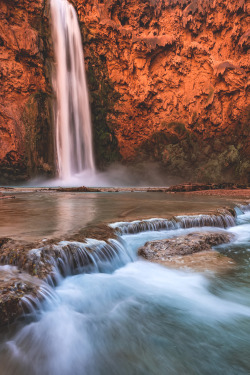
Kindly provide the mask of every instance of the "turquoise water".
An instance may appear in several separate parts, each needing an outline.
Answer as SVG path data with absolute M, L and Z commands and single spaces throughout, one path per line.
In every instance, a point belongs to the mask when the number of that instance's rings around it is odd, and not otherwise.
M 128 256 L 124 258 L 123 264 L 113 259 L 113 267 L 102 267 L 102 274 L 95 268 L 92 273 L 72 276 L 63 279 L 55 290 L 53 300 L 47 300 L 41 310 L 20 326 L 16 333 L 5 338 L 2 343 L 0 358 L 0 375 L 66 375 L 70 374 L 103 375 L 135 375 L 196 374 L 237 375 L 250 373 L 250 276 L 250 213 L 238 215 L 237 225 L 225 230 L 235 234 L 235 239 L 229 244 L 218 247 L 218 250 L 236 260 L 236 267 L 230 273 L 219 275 L 211 273 L 197 273 L 172 270 L 138 259 L 136 255 L 137 247 L 149 240 L 187 233 L 198 229 L 179 229 L 171 231 L 149 232 L 122 236 L 121 240 Z

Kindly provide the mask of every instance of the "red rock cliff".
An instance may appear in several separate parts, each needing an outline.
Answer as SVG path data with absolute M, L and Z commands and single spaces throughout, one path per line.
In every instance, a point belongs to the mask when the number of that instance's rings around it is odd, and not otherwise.
M 249 59 L 248 50 L 250 37 L 249 20 L 249 5 L 243 0 L 146 0 L 142 1 L 134 0 L 121 1 L 117 0 L 72 0 L 78 12 L 84 38 L 84 46 L 87 63 L 91 71 L 89 75 L 90 87 L 93 73 L 99 74 L 99 90 L 103 82 L 108 79 L 119 98 L 114 105 L 115 111 L 107 114 L 108 124 L 115 132 L 123 160 L 156 160 L 161 162 L 169 173 L 197 179 L 212 179 L 235 178 L 247 179 L 250 172 L 249 117 Z
M 0 78 L 1 82 L 0 89 L 0 180 L 6 182 L 10 179 L 26 179 L 36 168 L 40 171 L 51 171 L 53 163 L 53 142 L 51 142 L 51 123 L 52 123 L 48 98 L 50 94 L 50 79 L 47 65 L 51 48 L 48 44 L 49 34 L 48 10 L 43 0 L 30 1 L 26 0 L 0 0 Z
M 166 173 L 194 180 L 202 180 L 249 179 L 250 169 L 249 120 L 249 58 L 248 51 L 250 34 L 248 18 L 249 6 L 245 0 L 71 0 L 77 10 L 82 31 L 92 106 L 96 154 L 99 165 L 119 158 L 118 152 L 124 162 L 157 161 L 165 168 Z M 19 177 L 27 177 L 30 170 L 49 171 L 53 169 L 53 152 L 50 79 L 49 77 L 51 54 L 50 28 L 48 18 L 48 1 L 38 0 L 0 0 L 0 78 L 2 84 L 0 88 L 0 172 L 1 176 L 15 173 Z

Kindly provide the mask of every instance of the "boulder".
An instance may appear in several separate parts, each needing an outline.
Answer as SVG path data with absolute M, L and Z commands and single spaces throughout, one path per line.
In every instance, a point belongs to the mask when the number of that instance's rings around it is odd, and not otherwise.
M 217 252 L 212 250 L 212 247 L 218 245 L 229 242 L 233 239 L 233 235 L 226 232 L 196 232 L 168 239 L 151 241 L 147 242 L 143 247 L 139 248 L 138 255 L 152 262 L 156 262 L 169 267 L 174 267 L 181 268 L 186 267 L 201 271 L 207 269 L 216 271 L 220 271 L 223 269 L 231 268 L 234 263 L 230 258 L 224 256 Z

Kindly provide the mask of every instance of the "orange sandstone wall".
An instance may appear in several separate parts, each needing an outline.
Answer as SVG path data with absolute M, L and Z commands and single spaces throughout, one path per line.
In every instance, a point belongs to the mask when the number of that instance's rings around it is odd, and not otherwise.
M 51 94 L 48 62 L 51 54 L 51 48 L 48 44 L 49 38 L 49 30 L 48 9 L 43 0 L 0 0 L 0 182 L 25 179 L 36 170 L 48 172 L 52 171 L 53 161 L 53 141 L 51 141 L 51 110 L 48 98 Z
M 233 179 L 247 181 L 250 174 L 250 160 L 249 53 L 249 3 L 244 0 L 71 0 L 78 13 L 82 34 L 91 100 L 96 158 L 99 166 L 118 160 L 128 163 L 155 161 L 161 164 L 166 174 L 192 180 L 216 181 Z M 53 117 L 51 106 L 53 98 L 50 75 L 53 56 L 50 33 L 49 0 L 0 0 L 0 181 L 27 178 L 35 173 L 53 173 Z
M 121 0 L 72 0 L 77 10 L 81 24 L 87 65 L 91 71 L 87 74 L 91 83 L 93 73 L 98 75 L 100 88 L 103 80 L 109 81 L 118 98 L 114 104 L 114 110 L 107 113 L 108 124 L 113 130 L 118 140 L 119 150 L 124 161 L 156 160 L 160 162 L 169 173 L 179 175 L 184 178 L 205 179 L 247 179 L 250 173 L 249 116 L 249 69 L 250 61 L 248 51 L 250 40 L 249 17 L 250 6 L 243 0 Z

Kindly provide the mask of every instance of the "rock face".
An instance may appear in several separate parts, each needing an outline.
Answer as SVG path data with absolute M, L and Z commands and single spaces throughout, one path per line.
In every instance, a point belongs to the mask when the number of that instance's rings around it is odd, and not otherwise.
M 50 30 L 48 18 L 48 7 L 43 0 L 34 1 L 0 0 L 0 45 L 1 49 L 0 60 L 0 78 L 1 82 L 0 89 L 0 182 L 26 178 L 37 170 L 41 172 L 52 172 L 53 166 L 53 143 L 51 135 L 52 128 L 50 74 L 49 60 L 52 58 L 49 37 Z
M 175 267 L 186 267 L 201 271 L 206 269 L 213 270 L 220 270 L 231 268 L 231 266 L 234 262 L 230 259 L 212 250 L 212 247 L 220 244 L 229 242 L 233 237 L 231 233 L 217 232 L 195 232 L 187 235 L 176 237 L 170 239 L 150 241 L 138 250 L 138 255 L 139 255 L 150 261 L 162 264 L 166 266 Z
M 249 59 L 247 54 L 250 35 L 247 20 L 249 5 L 246 0 L 122 0 L 71 0 L 78 13 L 83 39 L 92 110 L 96 159 L 99 166 L 118 160 L 125 162 L 157 161 L 164 167 L 167 174 L 195 181 L 216 182 L 235 179 L 245 183 L 249 178 L 250 168 L 249 157 L 250 153 L 249 130 L 250 108 L 248 104 L 249 87 Z M 37 171 L 51 173 L 54 165 L 52 132 L 53 128 L 51 105 L 50 61 L 53 57 L 51 44 L 48 0 L 0 0 L 0 44 L 1 48 L 0 77 L 1 81 L 0 96 L 0 175 L 2 181 L 12 176 L 17 179 L 25 178 Z
M 77 9 L 84 40 L 84 47 L 88 69 L 88 77 L 92 100 L 93 117 L 97 138 L 102 134 L 108 147 L 109 142 L 107 133 L 117 136 L 119 150 L 124 161 L 159 161 L 169 174 L 202 181 L 218 181 L 236 178 L 245 181 L 249 178 L 250 169 L 249 118 L 249 59 L 247 53 L 250 37 L 247 20 L 249 5 L 245 0 L 147 0 L 143 1 L 133 0 L 122 1 L 114 0 L 71 0 Z

